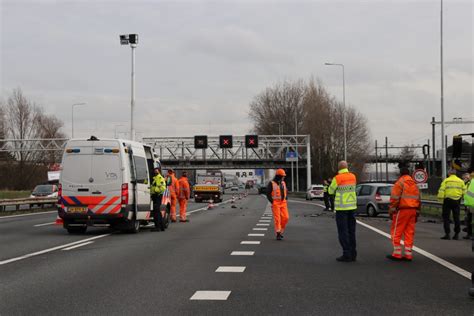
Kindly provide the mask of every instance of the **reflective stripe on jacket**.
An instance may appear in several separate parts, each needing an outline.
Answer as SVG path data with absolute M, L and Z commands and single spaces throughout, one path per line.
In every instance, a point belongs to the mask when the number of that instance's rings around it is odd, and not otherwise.
M 152 195 L 154 194 L 158 194 L 159 195 L 163 194 L 166 189 L 166 183 L 164 177 L 160 174 L 154 175 L 150 190 Z
M 331 195 L 335 194 L 334 205 L 336 211 L 346 211 L 355 210 L 357 207 L 356 184 L 356 176 L 347 169 L 341 169 L 338 173 L 333 179 L 328 189 L 328 193 Z
M 396 211 L 402 209 L 419 209 L 421 205 L 420 191 L 417 185 L 411 176 L 407 175 L 402 175 L 397 181 L 394 185 L 391 192 L 390 203 L 390 211 Z
M 467 191 L 464 196 L 464 204 L 469 207 L 474 208 L 474 180 L 473 182 L 472 178 L 470 182 L 468 182 Z
M 179 184 L 179 193 L 178 198 L 181 199 L 189 199 L 190 197 L 190 187 L 187 177 L 182 177 L 178 180 Z
M 285 181 L 282 181 L 281 184 L 283 187 L 284 192 L 283 196 L 280 187 L 280 185 L 275 181 L 271 181 L 272 185 L 272 197 L 273 201 L 281 201 L 287 199 L 287 193 L 288 193 Z
M 466 191 L 466 187 L 464 181 L 455 175 L 451 175 L 442 182 L 437 195 L 438 199 L 442 200 L 446 198 L 449 198 L 453 200 L 457 200 L 461 199 Z
M 170 192 L 172 196 L 178 196 L 179 194 L 179 183 L 177 179 L 174 175 L 168 175 L 167 180 L 167 184 L 170 188 Z

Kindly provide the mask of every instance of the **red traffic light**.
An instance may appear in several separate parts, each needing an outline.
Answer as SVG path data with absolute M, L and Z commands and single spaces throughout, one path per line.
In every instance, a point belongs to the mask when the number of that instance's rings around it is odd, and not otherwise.
M 223 135 L 219 136 L 219 142 L 220 148 L 232 148 L 233 146 L 233 139 L 232 135 Z
M 246 148 L 258 148 L 258 135 L 246 135 L 245 138 L 245 144 Z

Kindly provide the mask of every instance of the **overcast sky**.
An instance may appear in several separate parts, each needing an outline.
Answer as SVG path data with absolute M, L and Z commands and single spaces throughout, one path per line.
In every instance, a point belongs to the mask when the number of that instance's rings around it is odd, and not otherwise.
M 424 143 L 431 135 L 431 116 L 440 117 L 440 0 L 396 1 L 206 1 L 41 1 L 1 0 L 1 91 L 3 99 L 16 87 L 21 87 L 27 96 L 64 121 L 66 134 L 71 134 L 71 104 L 84 101 L 88 104 L 75 109 L 75 136 L 113 136 L 115 129 L 119 132 L 128 130 L 130 111 L 130 71 L 131 49 L 119 44 L 119 34 L 139 33 L 139 43 L 136 53 L 136 128 L 139 136 L 191 136 L 197 134 L 247 134 L 252 127 L 248 117 L 248 106 L 254 96 L 267 87 L 284 80 L 319 78 L 335 97 L 342 99 L 342 77 L 340 67 L 324 66 L 326 61 L 346 64 L 346 103 L 360 110 L 368 119 L 373 139 L 382 142 L 385 135 L 395 145 Z M 444 0 L 445 118 L 451 120 L 454 116 L 474 121 L 473 82 L 473 0 Z M 474 124 L 447 127 L 448 135 L 474 131 Z

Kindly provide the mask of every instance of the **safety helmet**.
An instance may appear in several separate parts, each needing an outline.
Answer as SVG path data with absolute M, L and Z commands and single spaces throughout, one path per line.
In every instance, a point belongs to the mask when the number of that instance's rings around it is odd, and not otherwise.
M 281 176 L 285 177 L 286 175 L 285 171 L 283 169 L 279 169 L 276 171 L 276 175 L 279 176 Z

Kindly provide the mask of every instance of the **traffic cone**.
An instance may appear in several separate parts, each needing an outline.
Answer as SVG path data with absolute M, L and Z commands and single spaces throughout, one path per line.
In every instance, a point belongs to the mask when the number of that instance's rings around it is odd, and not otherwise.
M 63 219 L 57 215 L 57 217 L 55 221 L 55 225 L 63 225 L 64 223 Z
M 214 206 L 212 198 L 211 201 L 210 199 L 208 205 L 207 209 L 209 210 L 213 208 Z
M 233 195 L 231 200 L 231 204 L 234 204 L 236 199 L 235 195 Z

